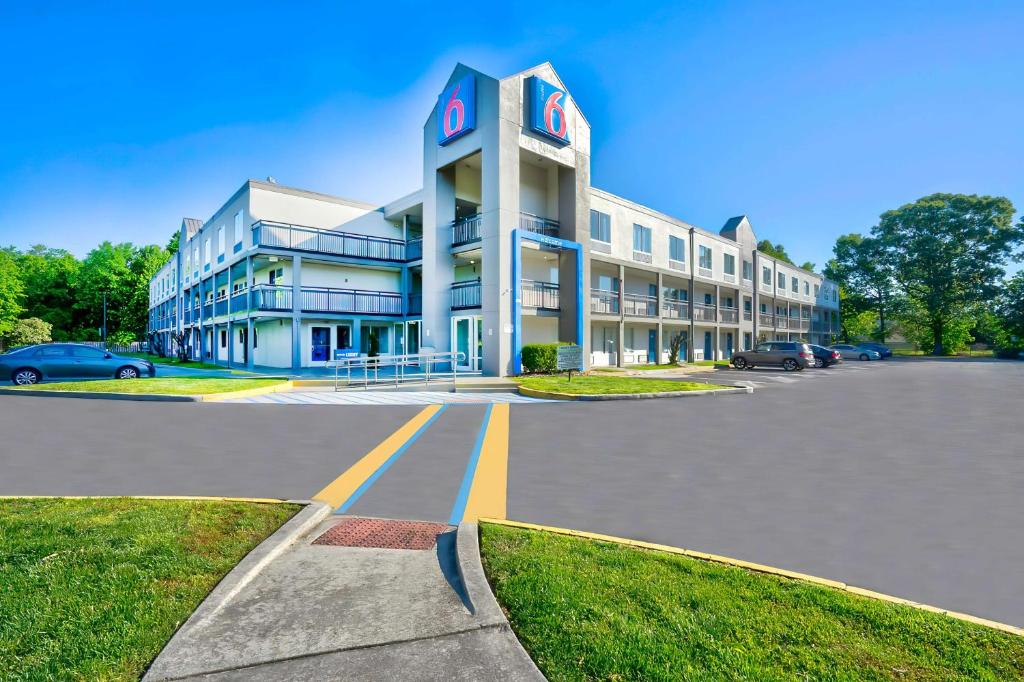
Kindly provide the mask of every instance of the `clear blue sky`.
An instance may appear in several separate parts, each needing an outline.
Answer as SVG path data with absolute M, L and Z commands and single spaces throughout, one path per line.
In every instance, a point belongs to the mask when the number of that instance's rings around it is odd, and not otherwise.
M 1024 208 L 1024 2 L 959 2 L 875 3 L 695 3 L 685 6 L 531 3 L 423 3 L 423 7 L 393 3 L 178 3 L 160 13 L 149 3 L 7 3 L 0 13 L 0 244 L 65 246 L 81 256 L 101 240 L 165 243 L 184 215 L 207 219 L 246 178 L 274 175 L 281 183 L 381 203 L 420 187 L 421 126 L 448 73 L 458 60 L 498 77 L 550 60 L 593 125 L 592 184 L 716 231 L 729 216 L 747 213 L 760 237 L 784 243 L 795 260 L 824 263 L 838 234 L 868 230 L 881 212 L 935 191 L 1000 194 Z

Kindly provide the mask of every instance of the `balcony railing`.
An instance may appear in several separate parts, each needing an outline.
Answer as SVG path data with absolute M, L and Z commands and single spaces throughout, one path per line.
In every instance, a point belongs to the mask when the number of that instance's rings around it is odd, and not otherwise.
M 746 321 L 752 321 L 753 315 L 751 310 L 744 310 L 743 313 L 743 319 Z
M 668 262 L 669 262 L 669 268 L 674 270 L 685 271 L 686 269 L 686 265 L 685 261 L 676 260 L 670 258 Z
M 355 313 L 381 315 L 402 315 L 402 294 L 395 292 L 387 292 L 319 287 L 301 287 L 301 311 L 306 312 Z
M 723 273 L 722 278 L 725 282 L 734 283 L 736 282 L 736 278 L 735 274 Z
M 810 321 L 807 319 L 792 319 L 791 324 L 791 328 L 798 329 L 802 331 L 808 331 L 810 328 Z
M 549 282 L 529 280 L 524 279 L 521 284 L 522 300 L 522 307 L 556 311 L 560 309 L 559 290 L 558 284 Z
M 474 242 L 480 241 L 481 214 L 474 214 L 469 216 L 453 221 L 452 226 L 452 246 L 458 246 Z
M 268 221 L 258 221 L 252 225 L 254 242 L 257 246 L 295 250 L 375 260 L 400 262 L 405 260 L 405 242 L 401 240 L 347 233 L 333 230 L 293 225 Z
M 228 298 L 226 294 L 217 297 L 215 304 L 215 315 L 219 316 L 228 314 Z
M 652 254 L 648 252 L 634 250 L 632 253 L 633 260 L 639 262 L 648 264 L 652 263 Z
M 246 288 L 242 288 L 233 291 L 231 297 L 231 306 L 230 308 L 232 313 L 242 312 L 247 309 L 248 296 Z
M 789 322 L 788 318 L 783 315 L 776 316 L 776 327 L 781 329 L 785 329 L 789 328 Z
M 623 296 L 624 313 L 626 316 L 643 317 L 657 317 L 657 300 L 655 296 L 626 293 Z
M 719 311 L 719 317 L 721 322 L 726 323 L 738 323 L 738 308 L 721 307 Z
M 260 284 L 253 287 L 250 299 L 250 305 L 252 309 L 266 311 L 292 311 L 292 287 Z
M 688 301 L 676 299 L 667 298 L 662 300 L 662 306 L 663 316 L 667 318 L 685 320 L 689 320 L 689 306 Z
M 481 285 L 480 280 L 471 280 L 473 281 L 457 282 L 452 284 L 450 289 L 451 301 L 451 310 L 457 310 L 476 308 L 481 307 Z
M 591 289 L 591 313 L 619 315 L 619 294 L 615 291 L 596 289 Z
M 694 303 L 693 319 L 696 321 L 705 321 L 712 322 L 716 321 L 716 313 L 714 305 L 706 304 Z
M 559 230 L 559 221 L 539 216 L 525 212 L 521 212 L 519 222 L 520 229 L 552 237 L 557 237 Z
M 191 309 L 186 308 L 183 312 L 183 324 L 187 325 L 191 324 L 192 314 Z
M 423 250 L 422 243 L 422 238 L 413 238 L 406 241 L 405 258 L 408 261 L 413 261 L 421 259 Z
M 414 293 L 408 295 L 408 315 L 422 315 L 422 293 Z
M 773 315 L 766 313 L 759 313 L 759 326 L 774 327 L 774 319 Z

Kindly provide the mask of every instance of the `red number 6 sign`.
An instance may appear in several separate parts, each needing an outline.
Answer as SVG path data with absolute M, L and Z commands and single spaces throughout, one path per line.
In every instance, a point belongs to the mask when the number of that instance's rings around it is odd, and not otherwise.
M 437 114 L 437 136 L 438 144 L 443 146 L 455 139 L 475 129 L 476 118 L 475 101 L 475 76 L 467 75 L 444 90 L 439 98 L 436 110 Z

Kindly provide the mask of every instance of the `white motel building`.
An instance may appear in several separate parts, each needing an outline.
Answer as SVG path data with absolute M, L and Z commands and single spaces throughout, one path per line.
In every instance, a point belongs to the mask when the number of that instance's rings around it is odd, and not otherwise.
M 547 63 L 500 80 L 458 64 L 423 126 L 423 188 L 381 206 L 261 181 L 247 180 L 209 220 L 183 219 L 178 252 L 151 280 L 149 338 L 172 352 L 174 333 L 183 333 L 191 357 L 232 367 L 300 369 L 326 366 L 337 350 L 367 354 L 373 337 L 381 355 L 456 351 L 463 354 L 462 369 L 500 376 L 519 372 L 523 344 L 563 341 L 582 345 L 588 366 L 664 362 L 673 336 L 681 336 L 684 360 L 725 359 L 760 340 L 801 340 L 826 344 L 839 329 L 839 287 L 822 277 L 758 252 L 752 226 L 745 216 L 732 218 L 716 233 L 590 186 L 590 125 L 554 69 Z

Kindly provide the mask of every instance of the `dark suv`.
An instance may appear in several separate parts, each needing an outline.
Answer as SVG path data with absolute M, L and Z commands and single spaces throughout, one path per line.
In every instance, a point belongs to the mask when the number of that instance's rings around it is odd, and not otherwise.
M 802 370 L 813 363 L 813 354 L 808 344 L 797 342 L 772 341 L 759 343 L 754 350 L 735 353 L 732 358 L 732 364 L 738 369 L 747 369 L 757 366 L 780 366 L 787 371 Z

